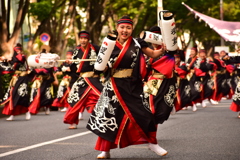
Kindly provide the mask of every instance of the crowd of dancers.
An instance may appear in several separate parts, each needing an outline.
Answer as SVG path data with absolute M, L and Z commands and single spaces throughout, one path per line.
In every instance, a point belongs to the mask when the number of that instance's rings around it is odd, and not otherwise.
M 48 115 L 51 107 L 56 107 L 60 108 L 62 112 L 66 112 L 63 118 L 63 122 L 69 125 L 69 129 L 76 129 L 84 111 L 86 110 L 91 114 L 88 121 L 87 128 L 99 136 L 95 149 L 102 151 L 97 158 L 110 158 L 110 150 L 117 147 L 121 148 L 135 144 L 149 143 L 149 148 L 159 155 L 166 155 L 167 151 L 159 146 L 156 139 L 157 124 L 161 124 L 168 119 L 170 114 L 191 107 L 193 112 L 197 111 L 197 104 L 199 103 L 206 108 L 206 99 L 212 104 L 218 104 L 222 98 L 232 99 L 231 110 L 238 113 L 238 118 L 240 118 L 240 59 L 238 56 L 234 57 L 230 57 L 225 51 L 215 52 L 213 56 L 208 56 L 203 48 L 198 51 L 197 47 L 192 47 L 189 59 L 185 59 L 185 52 L 180 50 L 174 51 L 166 51 L 164 45 L 149 44 L 139 38 L 131 38 L 133 21 L 128 17 L 122 17 L 117 23 L 118 40 L 104 71 L 98 71 L 94 69 L 94 61 L 76 61 L 80 59 L 96 59 L 99 51 L 100 47 L 89 42 L 90 36 L 89 32 L 85 31 L 79 32 L 78 36 L 80 43 L 74 50 L 69 50 L 66 54 L 66 61 L 62 63 L 59 67 L 34 69 L 29 67 L 21 45 L 17 44 L 14 48 L 14 53 L 12 59 L 8 60 L 2 56 L 0 59 L 0 75 L 8 74 L 13 75 L 6 93 L 2 95 L 0 102 L 3 107 L 2 114 L 8 115 L 7 121 L 13 121 L 15 115 L 26 114 L 26 120 L 28 120 L 43 108 Z M 161 34 L 160 28 L 156 26 L 150 28 L 151 32 Z M 53 87 L 58 88 L 55 95 Z

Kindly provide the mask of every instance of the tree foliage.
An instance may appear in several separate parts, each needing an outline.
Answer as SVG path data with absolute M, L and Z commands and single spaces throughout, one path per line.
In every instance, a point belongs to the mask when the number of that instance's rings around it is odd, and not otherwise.
M 76 0 L 56 0 L 54 1 L 42 0 L 39 2 L 31 3 L 29 12 L 39 23 L 37 30 L 32 37 L 30 41 L 28 46 L 30 51 L 32 50 L 32 45 L 40 34 L 44 33 L 48 33 L 49 34 L 51 38 L 50 39 L 49 45 L 51 49 L 51 52 L 59 53 L 61 54 L 64 50 L 66 47 L 68 40 L 68 39 L 72 33 L 71 31 L 73 27 L 74 20 L 76 8 Z
M 134 1 L 130 0 L 88 0 L 84 1 L 80 0 L 39 0 L 30 3 L 29 0 L 19 0 L 16 2 L 19 6 L 17 19 L 16 20 L 14 33 L 9 33 L 8 16 L 7 14 L 10 8 L 3 7 L 1 16 L 0 17 L 1 24 L 0 29 L 0 34 L 1 50 L 4 50 L 6 43 L 12 47 L 19 36 L 19 32 L 21 28 L 23 20 L 27 12 L 29 13 L 30 17 L 34 18 L 34 24 L 37 24 L 37 28 L 35 32 L 31 32 L 30 39 L 28 45 L 28 49 L 31 54 L 33 46 L 40 34 L 45 32 L 51 35 L 51 39 L 49 44 L 54 53 L 62 53 L 66 50 L 67 46 L 72 46 L 75 40 L 75 45 L 77 45 L 77 32 L 81 30 L 88 30 L 91 35 L 91 41 L 96 44 L 100 45 L 102 37 L 105 36 L 101 32 L 104 26 L 108 26 L 109 30 L 114 30 L 116 27 L 116 21 L 124 15 L 129 15 L 134 21 L 134 29 L 133 36 L 137 37 L 142 30 L 148 30 L 151 26 L 158 25 L 157 18 L 157 0 L 138 0 Z M 203 22 L 199 22 L 199 19 L 195 19 L 195 16 L 185 7 L 180 2 L 184 2 L 197 11 L 220 20 L 220 0 L 201 0 L 195 1 L 189 0 L 163 0 L 163 9 L 171 11 L 175 14 L 175 19 L 177 26 L 178 37 L 181 37 L 183 49 L 186 49 L 189 45 L 191 40 L 193 42 L 198 41 L 203 43 L 205 49 L 209 50 L 213 47 L 220 44 L 220 36 L 211 29 Z M 224 0 L 223 6 L 224 10 L 224 20 L 229 21 L 239 21 L 240 17 L 240 1 L 236 0 Z M 190 41 L 186 41 L 182 35 L 185 33 L 189 33 L 190 37 Z M 7 6 L 4 0 L 1 2 L 1 6 Z M 31 31 L 33 31 L 30 24 L 29 26 Z M 15 36 L 15 40 L 10 39 Z M 8 3 L 12 0 L 8 0 L 6 2 Z M 80 13 L 85 13 L 86 19 L 84 15 Z

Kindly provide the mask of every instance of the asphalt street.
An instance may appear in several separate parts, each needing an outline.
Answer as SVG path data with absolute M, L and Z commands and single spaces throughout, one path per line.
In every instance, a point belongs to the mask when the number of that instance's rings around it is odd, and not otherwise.
M 146 145 L 136 145 L 121 149 L 115 149 L 111 151 L 111 159 L 116 160 L 154 160 L 158 159 L 169 160 L 240 160 L 240 120 L 237 116 L 237 112 L 232 112 L 229 108 L 232 100 L 224 100 L 217 105 L 212 105 L 208 103 L 206 108 L 202 108 L 199 104 L 197 112 L 193 112 L 192 109 L 182 110 L 173 115 L 163 124 L 158 126 L 157 136 L 159 145 L 168 151 L 168 155 L 161 157 L 149 150 Z M 89 115 L 86 111 L 83 115 L 84 119 L 80 121 L 77 129 L 72 130 L 68 129 L 68 125 L 63 123 L 63 119 L 64 113 L 57 111 L 52 111 L 49 116 L 42 112 L 37 115 L 33 115 L 30 121 L 25 121 L 25 115 L 16 116 L 14 121 L 5 121 L 6 117 L 0 117 L 0 160 L 94 160 L 100 152 L 94 149 L 97 136 L 86 129 L 86 125 Z

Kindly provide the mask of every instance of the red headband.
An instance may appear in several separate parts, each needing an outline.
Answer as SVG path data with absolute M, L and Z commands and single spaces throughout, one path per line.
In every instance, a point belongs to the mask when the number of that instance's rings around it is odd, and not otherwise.
M 121 24 L 128 24 L 133 25 L 133 21 L 130 19 L 119 19 L 117 23 L 118 25 Z
M 81 33 L 79 37 L 84 37 L 88 39 L 89 39 L 89 34 L 85 33 Z

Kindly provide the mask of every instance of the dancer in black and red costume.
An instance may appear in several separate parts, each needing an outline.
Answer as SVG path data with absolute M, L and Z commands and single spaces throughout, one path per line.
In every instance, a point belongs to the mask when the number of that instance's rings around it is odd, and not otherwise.
M 235 77 L 234 81 L 235 81 L 236 86 L 233 87 L 235 87 L 234 89 L 234 93 L 233 98 L 232 96 L 233 102 L 231 104 L 230 109 L 235 112 L 239 112 L 238 113 L 237 117 L 240 118 L 240 64 L 236 64 L 236 68 L 234 77 Z
M 44 108 L 45 109 L 45 113 L 46 115 L 50 114 L 50 108 L 52 104 L 53 100 L 53 86 L 51 85 L 58 85 L 58 80 L 55 74 L 54 73 L 54 68 L 42 68 L 40 69 L 34 69 L 35 75 L 35 77 L 32 86 L 30 97 L 30 101 L 29 110 L 31 114 L 37 114 L 40 110 L 40 108 Z
M 167 151 L 162 148 L 157 144 L 156 133 L 156 124 L 152 113 L 148 104 L 148 100 L 144 98 L 143 91 L 143 79 L 146 73 L 146 65 L 143 51 L 147 56 L 156 58 L 165 52 L 162 50 L 153 50 L 149 48 L 147 43 L 143 41 L 139 42 L 131 36 L 133 31 L 133 22 L 127 15 L 118 20 L 117 29 L 118 37 L 113 51 L 110 58 L 107 70 L 105 71 L 110 74 L 106 81 L 100 97 L 91 115 L 87 125 L 87 128 L 97 135 L 98 135 L 98 139 L 96 143 L 95 149 L 103 152 L 96 157 L 99 159 L 110 158 L 110 150 L 118 147 L 121 148 L 138 144 L 149 143 L 149 148 L 158 154 L 163 156 L 167 154 Z
M 4 76 L 10 74 L 8 75 L 13 75 L 14 71 L 12 68 L 12 66 L 9 61 L 10 60 L 7 60 L 4 56 L 0 56 L 0 91 L 1 89 L 0 96 L 0 104 L 2 103 L 2 99 L 6 91 L 4 84 L 6 83 L 6 80 L 4 80 Z
M 175 105 L 176 95 L 176 86 L 177 80 L 175 75 L 173 71 L 174 71 L 175 62 L 174 59 L 174 53 L 177 53 L 175 52 L 166 52 L 165 54 L 159 57 L 155 58 L 150 58 L 148 62 L 148 68 L 150 68 L 150 75 L 144 87 L 144 91 L 147 93 L 145 96 L 149 97 L 149 102 L 150 108 L 152 112 L 155 116 L 156 124 L 161 124 L 168 119 L 171 112 L 171 111 L 175 110 L 174 103 Z M 150 28 L 150 31 L 155 33 L 160 34 L 160 29 L 158 26 L 154 26 Z M 162 48 L 162 45 L 152 44 L 152 46 L 154 50 L 158 50 Z
M 220 56 L 218 52 L 215 52 L 214 54 L 213 61 L 216 66 L 216 72 L 214 72 L 214 91 L 211 99 L 213 100 L 211 101 L 213 104 L 217 104 L 222 98 L 225 92 L 225 88 L 227 91 L 227 93 L 230 89 L 229 87 L 226 83 L 226 65 L 224 61 L 220 59 Z
M 174 55 L 175 59 L 175 70 L 177 77 L 177 83 L 178 85 L 176 94 L 177 100 L 176 104 L 175 102 L 175 107 L 176 111 L 178 111 L 192 104 L 191 99 L 190 91 L 190 87 L 189 80 L 187 78 L 188 70 L 185 62 L 183 60 L 182 62 L 179 54 L 176 54 Z
M 27 84 L 33 80 L 34 75 L 31 71 L 29 75 L 28 72 L 28 66 L 26 62 L 26 57 L 23 52 L 21 44 L 17 44 L 14 48 L 14 53 L 11 61 L 10 62 L 12 66 L 13 70 L 15 70 L 14 74 L 9 84 L 9 86 L 8 90 L 3 98 L 3 102 L 2 103 L 4 106 L 2 113 L 10 116 L 11 117 L 7 118 L 8 122 L 13 120 L 15 115 L 26 113 L 26 118 L 28 121 L 31 117 L 31 116 L 28 110 L 29 100 L 29 94 L 28 92 L 29 88 L 29 84 Z
M 77 72 L 79 75 L 79 77 L 75 82 L 72 87 L 68 97 L 68 102 L 70 105 L 64 117 L 64 123 L 70 124 L 69 130 L 70 129 L 76 129 L 79 122 L 79 119 L 81 119 L 83 113 L 86 108 L 89 113 L 92 113 L 94 107 L 99 97 L 103 87 L 101 82 L 100 81 L 100 77 L 98 73 L 94 72 L 94 61 L 85 61 L 87 62 L 81 61 L 83 62 L 75 62 L 77 65 Z M 90 35 L 87 31 L 81 31 L 79 33 L 80 45 L 75 48 L 73 55 L 73 59 L 77 60 L 80 59 L 96 59 L 97 55 L 99 51 L 99 46 L 89 43 Z
M 190 92 L 191 96 L 192 105 L 193 111 L 197 111 L 197 107 L 196 104 L 198 103 L 202 103 L 201 92 L 201 72 L 197 72 L 200 71 L 199 69 L 201 61 L 201 59 L 197 56 L 198 52 L 197 48 L 196 47 L 192 47 L 190 55 L 190 57 L 187 62 L 187 65 L 189 74 L 187 75 L 188 77 L 191 90 Z
M 58 71 L 63 73 L 63 77 L 60 83 L 59 84 L 57 93 L 57 97 L 56 98 L 53 102 L 52 106 L 57 107 L 65 107 L 60 111 L 64 112 L 68 110 L 66 109 L 70 106 L 67 101 L 68 96 L 72 86 L 74 82 L 78 79 L 78 74 L 76 73 L 77 67 L 76 69 L 76 64 L 71 61 L 73 52 L 74 51 L 70 50 L 66 53 L 66 61 L 62 63 L 60 67 L 58 67 Z

